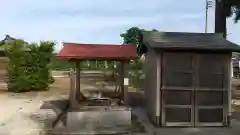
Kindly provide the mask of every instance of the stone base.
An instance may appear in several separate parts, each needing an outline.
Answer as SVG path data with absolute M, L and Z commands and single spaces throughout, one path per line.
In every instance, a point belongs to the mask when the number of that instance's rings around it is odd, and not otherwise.
M 125 107 L 117 106 L 119 107 L 111 107 L 89 106 L 87 107 L 81 107 L 81 109 L 76 110 L 76 109 L 68 111 L 68 113 L 66 113 L 54 128 L 48 131 L 48 135 L 103 135 L 118 135 L 122 134 L 127 135 L 131 134 L 132 135 L 146 135 L 146 131 L 144 126 L 141 121 L 140 121 L 136 115 L 132 114 L 132 110 Z
M 130 127 L 131 125 L 131 111 L 129 108 L 123 107 L 97 107 L 93 108 L 93 107 L 85 110 L 83 109 L 78 110 L 74 110 L 67 112 L 66 128 L 72 131 L 74 131 L 91 132 L 98 129 L 105 129 L 114 130 L 115 128 L 124 127 Z

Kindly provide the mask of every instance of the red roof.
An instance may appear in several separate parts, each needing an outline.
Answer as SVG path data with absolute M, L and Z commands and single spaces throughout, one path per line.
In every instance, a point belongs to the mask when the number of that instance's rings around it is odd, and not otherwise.
M 136 46 L 134 45 L 125 44 L 121 45 L 107 44 L 109 45 L 101 44 L 86 44 L 68 43 L 63 43 L 63 47 L 64 46 L 58 54 L 57 56 L 58 58 L 69 59 L 89 60 L 118 60 L 131 59 L 135 57 L 136 57 Z

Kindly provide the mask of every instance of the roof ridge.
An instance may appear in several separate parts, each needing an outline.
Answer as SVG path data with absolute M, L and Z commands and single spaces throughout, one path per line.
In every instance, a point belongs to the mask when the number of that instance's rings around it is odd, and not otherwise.
M 62 42 L 63 45 L 68 45 L 66 44 L 75 45 L 95 45 L 93 46 L 98 45 L 110 46 L 117 45 L 121 46 L 124 45 L 135 45 L 133 44 L 101 44 L 87 43 L 80 43 L 66 42 Z
M 222 34 L 216 33 L 200 33 L 180 32 L 155 32 L 149 31 L 145 33 L 143 31 L 143 39 L 148 45 L 149 46 L 153 48 L 164 48 L 171 49 L 175 48 L 194 49 L 217 50 L 225 50 L 240 51 L 240 46 L 237 45 L 237 44 L 223 38 Z

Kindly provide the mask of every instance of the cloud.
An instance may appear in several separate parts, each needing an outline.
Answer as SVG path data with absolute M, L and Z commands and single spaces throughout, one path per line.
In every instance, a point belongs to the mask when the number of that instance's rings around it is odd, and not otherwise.
M 43 0 L 11 0 L 5 1 L 1 0 L 1 4 L 3 5 L 0 10 L 1 21 L 0 22 L 0 37 L 4 37 L 5 34 L 9 34 L 17 38 L 21 38 L 31 42 L 36 42 L 40 40 L 55 40 L 59 42 L 63 41 L 89 43 L 114 43 L 118 44 L 122 42 L 122 40 L 119 35 L 131 27 L 136 26 L 147 29 L 157 29 L 161 31 L 177 31 L 200 32 L 204 32 L 204 6 L 205 0 L 200 0 L 196 1 L 190 0 L 184 0 L 180 1 L 172 0 L 123 0 L 119 1 L 113 0 Z M 230 24 L 235 33 L 240 33 L 234 29 L 236 25 Z M 213 22 L 211 17 L 209 26 L 212 26 Z M 236 36 L 230 39 L 235 41 Z
M 181 19 L 202 19 L 204 15 L 199 13 L 191 14 L 192 13 L 188 14 L 183 14 L 180 16 L 178 17 Z

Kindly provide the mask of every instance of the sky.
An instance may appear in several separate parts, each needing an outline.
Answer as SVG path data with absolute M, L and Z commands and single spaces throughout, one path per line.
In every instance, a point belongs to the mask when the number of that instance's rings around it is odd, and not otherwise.
M 6 0 L 1 0 L 0 17 L 1 15 L 0 28 L 0 39 L 3 39 L 7 33 L 8 34 L 15 38 L 23 39 L 28 42 L 38 42 L 41 40 L 53 40 L 57 42 L 56 50 L 60 50 L 62 46 L 61 42 L 91 43 L 106 44 L 121 44 L 122 40 L 120 34 L 132 27 L 138 27 L 151 30 L 152 29 L 156 29 L 160 31 L 171 32 L 204 32 L 205 20 L 205 0 Z M 240 44 L 240 22 L 237 24 L 234 23 L 233 18 L 229 18 L 227 23 L 228 27 L 228 39 L 235 43 Z M 208 26 L 208 32 L 214 32 L 214 8 L 209 9 Z

